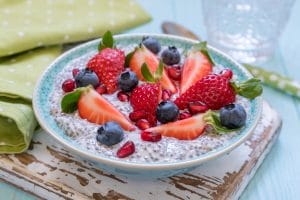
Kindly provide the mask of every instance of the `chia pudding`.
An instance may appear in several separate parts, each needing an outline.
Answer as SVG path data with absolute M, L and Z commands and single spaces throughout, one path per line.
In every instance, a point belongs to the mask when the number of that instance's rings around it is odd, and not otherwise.
M 72 70 L 75 68 L 80 69 L 84 69 L 89 61 L 97 52 L 95 51 L 71 61 L 59 74 L 58 73 L 54 85 L 53 93 L 50 95 L 51 115 L 53 116 L 59 127 L 63 129 L 66 135 L 70 137 L 83 148 L 92 153 L 104 157 L 123 160 L 140 163 L 143 162 L 149 163 L 162 162 L 166 163 L 194 159 L 201 155 L 214 150 L 222 146 L 227 145 L 230 139 L 239 135 L 239 131 L 234 131 L 225 134 L 217 133 L 211 128 L 207 126 L 203 134 L 192 140 L 179 140 L 175 138 L 162 136 L 162 139 L 158 142 L 149 142 L 141 140 L 140 135 L 141 131 L 138 127 L 133 131 L 124 131 L 124 139 L 119 143 L 111 146 L 107 146 L 102 144 L 96 140 L 97 131 L 100 125 L 98 124 L 92 123 L 80 117 L 78 111 L 70 114 L 63 113 L 61 109 L 61 100 L 65 94 L 61 87 L 65 79 L 72 79 Z M 123 114 L 128 117 L 129 113 L 133 112 L 133 109 L 129 102 L 122 102 L 116 97 L 119 90 L 111 94 L 103 94 L 101 95 Z M 135 145 L 135 153 L 125 158 L 118 158 L 116 155 L 117 151 L 125 142 L 130 140 L 133 141 Z M 243 106 L 248 114 L 250 103 L 248 99 L 237 95 L 235 104 L 237 103 Z M 135 46 L 126 46 L 128 47 L 117 46 L 117 48 L 123 50 L 127 54 L 133 50 Z M 213 73 L 217 74 L 225 68 L 219 65 L 213 66 Z M 184 62 L 185 55 L 183 53 L 183 49 L 179 49 L 181 56 L 180 65 Z M 172 99 L 173 101 L 179 94 L 173 94 Z M 233 75 L 232 80 L 236 80 L 235 74 Z M 160 48 L 164 49 L 168 47 L 163 46 Z M 141 80 L 138 85 L 142 84 Z

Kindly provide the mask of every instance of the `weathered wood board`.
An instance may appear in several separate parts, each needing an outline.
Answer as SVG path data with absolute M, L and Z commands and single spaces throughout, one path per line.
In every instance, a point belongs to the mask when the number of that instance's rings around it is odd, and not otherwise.
M 35 136 L 30 149 L 25 153 L 17 155 L 0 155 L 0 178 L 10 183 L 43 199 L 51 199 L 55 200 L 62 199 L 140 199 L 146 200 L 151 199 L 155 200 L 160 199 L 168 200 L 168 199 L 237 199 L 240 195 L 269 151 L 280 131 L 281 125 L 281 120 L 276 112 L 265 102 L 264 104 L 262 117 L 252 136 L 244 143 L 230 153 L 215 160 L 205 163 L 189 173 L 184 174 L 172 177 L 153 181 L 137 180 L 112 175 L 102 171 L 89 162 L 81 159 L 67 151 L 43 131 L 39 131 Z

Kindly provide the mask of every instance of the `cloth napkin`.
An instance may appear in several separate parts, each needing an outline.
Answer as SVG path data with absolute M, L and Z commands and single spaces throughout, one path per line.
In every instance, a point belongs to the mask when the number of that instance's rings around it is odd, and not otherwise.
M 25 151 L 28 147 L 37 124 L 31 105 L 33 91 L 36 81 L 42 72 L 61 52 L 61 48 L 57 46 L 42 48 L 38 47 L 45 46 L 82 41 L 100 37 L 105 31 L 110 30 L 114 33 L 122 31 L 142 24 L 150 21 L 150 17 L 134 0 L 46 0 L 42 1 L 38 0 L 0 0 L 0 111 L 0 153 L 17 153 Z

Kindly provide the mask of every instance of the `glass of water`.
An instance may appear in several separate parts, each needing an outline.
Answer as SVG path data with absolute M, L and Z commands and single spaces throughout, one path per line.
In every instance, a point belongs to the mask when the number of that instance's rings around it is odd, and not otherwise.
M 280 35 L 284 28 L 289 16 L 294 0 L 202 0 L 202 6 L 206 28 L 207 30 L 208 43 L 226 52 L 239 61 L 247 63 L 259 62 L 267 60 L 273 53 Z

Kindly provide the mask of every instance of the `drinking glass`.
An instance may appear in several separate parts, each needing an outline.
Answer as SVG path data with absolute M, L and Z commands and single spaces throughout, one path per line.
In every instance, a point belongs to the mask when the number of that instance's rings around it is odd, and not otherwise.
M 239 61 L 249 63 L 258 62 L 267 60 L 272 54 L 277 46 L 278 39 L 288 20 L 289 16 L 294 0 L 202 0 L 202 6 L 207 33 L 208 43 L 226 52 Z

